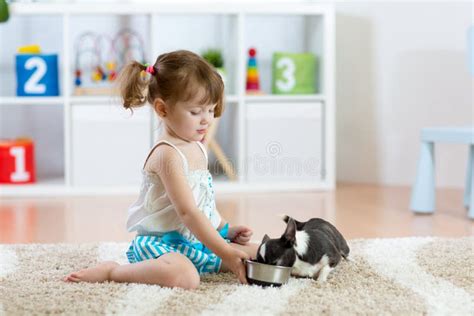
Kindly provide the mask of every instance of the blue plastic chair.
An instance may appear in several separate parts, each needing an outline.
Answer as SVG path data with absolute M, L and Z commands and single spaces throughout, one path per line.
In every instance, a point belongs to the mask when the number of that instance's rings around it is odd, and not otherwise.
M 428 128 L 422 129 L 421 136 L 422 143 L 415 184 L 413 188 L 410 209 L 417 213 L 433 213 L 435 209 L 435 167 L 434 146 L 435 142 L 461 143 L 469 145 L 469 154 L 467 170 L 465 191 L 464 198 L 464 204 L 468 209 L 468 214 L 469 218 L 474 219 L 474 187 L 473 183 L 474 175 L 474 127 L 466 127 L 464 128 Z

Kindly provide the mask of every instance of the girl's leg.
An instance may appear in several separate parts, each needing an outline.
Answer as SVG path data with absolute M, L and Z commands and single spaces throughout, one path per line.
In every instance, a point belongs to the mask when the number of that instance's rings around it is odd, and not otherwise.
M 251 259 L 256 259 L 259 244 L 253 243 L 249 243 L 245 245 L 241 245 L 236 243 L 230 243 L 231 246 L 245 252 L 249 255 Z M 230 271 L 223 263 L 220 270 L 220 272 L 228 272 Z
M 110 281 L 130 283 L 139 283 L 159 285 L 165 287 L 178 287 L 186 289 L 194 289 L 198 287 L 200 279 L 198 272 L 190 260 L 180 253 L 168 253 L 161 256 L 157 259 L 151 259 L 132 264 L 120 265 L 114 262 L 104 262 L 95 267 L 86 269 L 72 273 L 63 279 L 66 281 L 73 282 L 99 282 Z

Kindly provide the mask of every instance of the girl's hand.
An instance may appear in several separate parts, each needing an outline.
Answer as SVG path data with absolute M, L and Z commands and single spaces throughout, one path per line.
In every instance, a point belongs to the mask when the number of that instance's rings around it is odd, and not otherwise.
M 229 246 L 229 251 L 226 255 L 222 257 L 222 261 L 225 266 L 236 275 L 241 284 L 247 284 L 246 273 L 245 265 L 243 260 L 251 258 L 248 254 L 238 249 L 233 248 Z
M 247 244 L 250 240 L 252 235 L 253 235 L 253 231 L 249 228 L 245 226 L 232 226 L 234 227 L 229 227 L 228 234 L 228 238 L 233 242 L 243 245 Z

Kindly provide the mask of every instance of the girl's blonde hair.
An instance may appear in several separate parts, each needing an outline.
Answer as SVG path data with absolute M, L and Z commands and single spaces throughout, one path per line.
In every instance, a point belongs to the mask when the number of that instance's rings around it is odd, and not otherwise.
M 204 88 L 205 93 L 203 97 L 200 101 L 200 104 L 217 104 L 214 113 L 214 117 L 220 117 L 223 111 L 223 107 L 224 85 L 221 77 L 211 64 L 198 55 L 192 52 L 184 50 L 180 50 L 163 54 L 159 56 L 153 66 L 153 72 L 148 80 L 143 76 L 143 72 L 148 68 L 139 62 L 134 61 L 126 65 L 121 72 L 119 79 L 119 88 L 120 94 L 123 100 L 123 106 L 127 109 L 131 109 L 142 106 L 147 102 L 153 105 L 155 98 L 162 98 L 168 105 L 173 106 L 179 101 L 184 102 L 188 101 L 194 97 L 200 87 Z

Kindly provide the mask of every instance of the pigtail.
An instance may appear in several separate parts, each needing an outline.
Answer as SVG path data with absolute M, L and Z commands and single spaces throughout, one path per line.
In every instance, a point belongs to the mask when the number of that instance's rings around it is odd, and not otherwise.
M 118 79 L 119 89 L 120 94 L 122 98 L 124 108 L 129 109 L 142 106 L 146 103 L 147 99 L 148 89 L 150 79 L 146 76 L 143 76 L 143 71 L 146 71 L 146 66 L 136 61 L 132 61 L 123 68 Z

